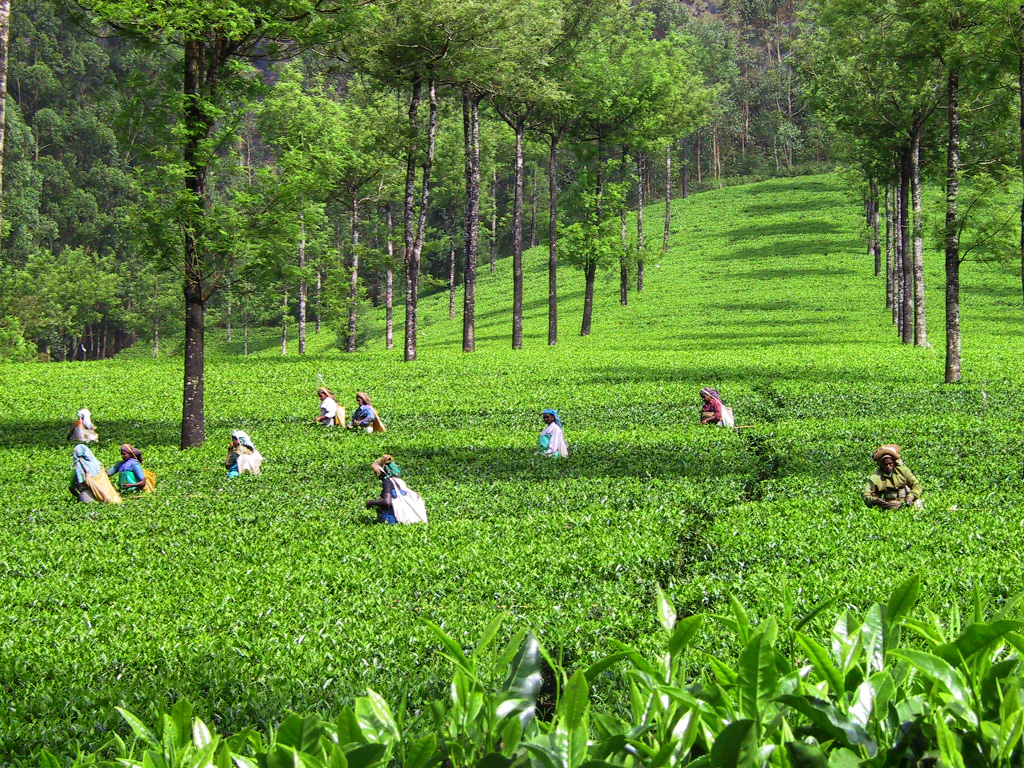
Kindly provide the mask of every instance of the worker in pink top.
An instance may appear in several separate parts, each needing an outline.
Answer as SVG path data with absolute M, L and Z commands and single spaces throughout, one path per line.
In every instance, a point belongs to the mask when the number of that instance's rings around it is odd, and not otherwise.
M 722 404 L 720 396 L 717 390 L 709 387 L 705 387 L 700 390 L 700 395 L 703 401 L 703 403 L 700 414 L 700 424 L 722 426 Z

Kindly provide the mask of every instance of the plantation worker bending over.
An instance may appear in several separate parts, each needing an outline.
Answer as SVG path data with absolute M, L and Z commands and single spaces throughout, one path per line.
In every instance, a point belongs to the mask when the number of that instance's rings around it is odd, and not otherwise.
M 721 426 L 723 422 L 722 405 L 721 398 L 718 390 L 710 387 L 705 387 L 700 390 L 700 396 L 703 402 L 700 414 L 700 424 Z
M 382 455 L 371 464 L 371 469 L 382 482 L 381 496 L 376 499 L 368 499 L 365 503 L 366 508 L 377 507 L 377 517 L 376 522 L 386 524 L 408 524 L 428 521 L 425 504 L 421 496 L 410 489 L 401 478 L 402 471 L 391 455 Z
M 320 415 L 315 418 L 313 422 L 327 426 L 340 426 L 344 424 L 345 414 L 344 409 L 340 408 L 335 397 L 331 391 L 325 387 L 320 387 L 317 391 L 317 395 L 321 400 Z
M 231 433 L 228 453 L 225 463 L 228 478 L 237 477 L 243 473 L 259 474 L 263 457 L 254 445 L 247 433 L 241 430 L 236 430 Z
M 87 503 L 96 502 L 121 503 L 121 498 L 111 483 L 102 465 L 86 445 L 77 445 L 73 450 L 73 474 L 70 487 L 70 491 L 79 501 Z
M 568 457 L 568 448 L 563 433 L 560 419 L 556 409 L 544 409 L 542 413 L 542 419 L 546 425 L 538 437 L 538 446 L 542 455 L 550 457 Z
M 368 395 L 364 392 L 357 392 L 356 396 L 357 408 L 353 415 L 349 429 L 363 429 L 368 432 L 384 432 L 386 429 L 373 406 Z
M 884 445 L 872 452 L 872 459 L 878 464 L 878 471 L 870 476 L 864 488 L 863 496 L 866 506 L 877 506 L 889 509 L 898 509 L 904 506 L 921 506 L 920 498 L 922 491 L 921 484 L 901 460 L 899 445 Z
M 393 501 L 397 495 L 394 479 L 401 476 L 401 470 L 391 455 L 382 455 L 371 464 L 371 469 L 382 482 L 382 487 L 380 497 L 376 499 L 369 499 L 364 503 L 367 509 L 377 507 L 377 522 L 390 525 L 397 524 L 394 512 Z
M 91 421 L 91 412 L 87 409 L 83 408 L 77 412 L 77 419 L 70 430 L 66 439 L 75 442 L 93 442 L 98 441 L 98 433 L 95 427 Z
M 145 474 L 142 465 L 142 454 L 138 449 L 128 443 L 120 446 L 121 461 L 116 463 L 108 472 L 109 476 L 117 475 L 119 489 L 124 492 L 137 492 L 143 490 L 148 490 Z

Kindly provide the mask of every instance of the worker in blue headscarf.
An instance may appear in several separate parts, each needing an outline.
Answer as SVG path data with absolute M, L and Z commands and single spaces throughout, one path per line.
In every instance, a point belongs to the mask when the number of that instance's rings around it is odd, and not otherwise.
M 82 502 L 90 503 L 94 502 L 121 503 L 121 498 L 111 483 L 102 465 L 87 446 L 80 444 L 73 449 L 73 475 L 69 489 L 73 496 Z
M 538 444 L 541 454 L 550 457 L 568 457 L 568 448 L 563 434 L 561 422 L 557 410 L 553 409 L 544 409 L 542 413 L 542 419 L 546 425 L 538 437 Z

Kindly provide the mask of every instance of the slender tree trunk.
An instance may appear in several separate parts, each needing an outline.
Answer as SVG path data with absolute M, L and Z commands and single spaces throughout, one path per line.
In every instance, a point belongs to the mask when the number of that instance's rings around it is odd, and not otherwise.
M 448 282 L 449 296 L 449 319 L 454 319 L 456 315 L 456 239 L 458 232 L 456 220 L 456 201 L 453 196 L 450 213 L 449 234 Z
M 583 322 L 581 328 L 580 336 L 588 336 L 591 331 L 593 304 L 594 286 L 596 275 L 596 260 L 591 258 L 586 261 L 584 270 L 585 282 L 585 289 Z
M 954 68 L 949 72 L 947 87 L 948 129 L 946 196 L 945 243 L 946 292 L 945 297 L 946 319 L 946 340 L 945 383 L 953 383 L 961 379 L 961 347 L 959 291 L 959 267 L 960 263 L 958 217 L 958 192 L 960 156 L 959 71 Z
M 902 244 L 899 226 L 900 196 L 900 164 L 898 160 L 895 165 L 896 182 L 892 187 L 892 221 L 893 269 L 893 322 L 899 335 L 902 336 L 902 283 L 901 279 L 902 265 Z
M 557 286 L 557 215 L 558 193 L 557 168 L 557 149 L 561 134 L 560 130 L 554 129 L 550 136 L 548 165 L 549 205 L 549 220 L 548 224 L 549 244 L 548 295 L 548 346 L 553 346 L 557 344 L 558 329 Z
M 415 223 L 416 219 L 415 202 L 415 188 L 418 154 L 418 141 L 419 135 L 418 114 L 422 88 L 422 80 L 418 79 L 413 82 L 408 114 L 410 134 L 410 144 L 407 156 L 406 179 L 404 202 L 404 258 L 406 269 L 405 351 L 404 356 L 406 361 L 415 359 L 417 328 L 416 305 L 418 282 L 419 265 L 415 257 Z
M 322 270 L 319 265 L 316 270 L 316 299 L 315 322 L 315 331 L 317 335 L 322 331 Z
M 413 136 L 407 166 L 407 174 L 405 211 L 407 280 L 406 293 L 405 361 L 416 360 L 418 287 L 421 252 L 425 233 L 429 201 L 430 181 L 436 139 L 437 103 L 435 82 L 431 76 L 428 85 L 429 111 L 428 128 L 428 146 L 427 157 L 424 163 L 418 218 L 415 209 L 415 182 L 418 132 L 416 123 L 422 86 L 422 80 L 415 81 L 409 111 L 409 118 Z
M 427 152 L 422 172 L 422 180 L 415 245 L 414 247 L 417 265 L 422 265 L 425 274 L 427 265 L 422 261 L 422 251 L 425 239 L 429 209 L 432 173 L 436 150 L 436 139 L 438 120 L 438 102 L 436 90 L 436 82 L 432 77 L 429 82 L 428 93 L 429 111 L 428 116 Z
M 913 263 L 914 321 L 914 344 L 919 347 L 927 347 L 925 304 L 925 288 L 923 264 L 923 221 L 920 167 L 920 147 L 921 129 L 914 132 L 911 155 L 912 162 L 911 167 L 912 177 L 914 254 Z
M 681 198 L 685 200 L 689 195 L 689 172 L 690 164 L 688 152 L 688 139 L 684 138 L 682 151 L 683 159 L 680 176 L 681 176 Z
M 386 332 L 386 349 L 391 350 L 393 346 L 393 271 L 394 249 L 392 208 L 390 203 L 385 207 L 386 229 L 386 245 L 387 263 L 385 269 L 385 310 Z
M 353 190 L 351 213 L 350 241 L 351 245 L 350 273 L 348 297 L 348 320 L 346 346 L 346 352 L 353 354 L 356 350 L 358 280 L 359 260 L 359 232 L 360 216 L 358 195 L 357 191 Z
M 886 183 L 884 194 L 885 218 L 885 265 L 886 287 L 885 299 L 886 303 L 886 308 L 891 310 L 894 306 L 893 297 L 893 270 L 892 231 L 891 188 Z
M 185 174 L 184 182 L 189 204 L 188 221 L 183 229 L 185 322 L 184 374 L 181 447 L 186 448 L 201 445 L 205 437 L 204 380 L 205 308 L 204 282 L 206 261 L 202 235 L 206 206 L 207 166 L 200 150 L 201 143 L 208 136 L 211 123 L 204 110 L 202 94 L 203 44 L 190 38 L 184 44 L 184 123 L 186 135 L 183 147 Z
M 900 235 L 902 292 L 901 305 L 901 333 L 903 344 L 914 344 L 913 267 L 913 254 L 910 242 L 909 219 L 910 195 L 910 186 L 912 174 L 912 145 L 900 150 L 901 165 L 900 184 Z
M 154 299 L 153 304 L 154 312 L 152 317 L 153 341 L 153 351 L 152 355 L 155 359 L 159 357 L 159 315 L 157 311 L 157 305 L 159 294 L 159 280 L 157 277 L 154 281 Z
M 722 166 L 720 154 L 719 133 L 719 126 L 717 120 L 712 127 L 712 159 L 715 179 L 720 179 L 722 174 Z
M 281 356 L 287 355 L 288 327 L 288 291 L 286 287 L 283 292 L 283 299 L 281 309 L 281 328 L 282 332 L 281 339 Z
M 591 333 L 594 290 L 597 263 L 596 258 L 590 255 L 584 264 L 585 280 L 584 308 L 580 336 L 587 336 Z M 597 169 L 594 220 L 595 233 L 600 234 L 603 215 L 604 167 L 603 147 L 601 140 L 597 142 Z
M 463 91 L 464 140 L 466 201 L 464 225 L 465 244 L 463 328 L 463 352 L 475 352 L 475 293 L 479 240 L 481 166 L 480 159 L 479 123 L 479 104 L 480 96 Z M 492 229 L 491 240 L 493 254 L 494 233 Z M 492 195 L 496 185 L 496 179 L 492 184 Z
M 1020 117 L 1020 139 L 1021 151 L 1020 156 L 1022 175 L 1024 175 L 1024 3 L 1020 7 L 1021 22 L 1019 40 L 1020 49 L 1019 74 L 1019 104 L 1021 112 Z M 1020 255 L 1021 265 L 1022 298 L 1024 298 L 1024 196 L 1022 196 L 1020 217 L 1021 225 Z
M 741 135 L 741 145 L 742 153 L 746 156 L 750 130 L 750 105 L 748 100 L 744 100 L 743 107 L 743 112 L 744 126 Z
M 869 226 L 871 227 L 871 250 L 874 260 L 874 270 L 875 276 L 880 276 L 882 267 L 880 241 L 880 234 L 878 185 L 875 179 L 870 180 L 870 201 L 871 205 Z
M 703 182 L 702 157 L 702 134 L 698 131 L 695 135 L 695 165 L 698 184 Z
M 492 168 L 491 191 L 492 204 L 490 222 L 489 263 L 489 269 L 491 273 L 496 273 L 497 243 L 498 201 L 497 195 L 498 193 L 498 185 L 497 172 L 496 168 Z
M 627 204 L 628 192 L 623 196 L 620 211 L 620 237 L 621 243 L 620 260 L 620 306 L 628 306 L 629 275 L 628 264 L 629 255 L 627 225 Z M 620 165 L 620 181 L 625 187 L 628 174 L 628 150 L 623 146 Z
M 9 50 L 10 15 L 11 7 L 10 0 L 0 0 L 0 231 L 2 231 L 3 197 L 3 177 L 4 167 L 3 162 L 5 138 L 5 123 L 7 87 L 8 54 Z
M 515 133 L 514 190 L 512 232 L 513 238 L 513 322 L 512 347 L 519 350 L 522 346 L 523 280 L 522 256 L 523 252 L 523 217 L 524 143 L 525 119 L 517 118 L 513 125 Z
M 226 306 L 226 340 L 229 344 L 232 340 L 232 294 L 233 296 L 232 284 L 229 282 L 225 292 Z
M 638 190 L 637 211 L 637 293 L 642 292 L 644 288 L 644 214 L 646 177 L 644 156 L 641 152 L 637 157 Z
M 530 231 L 529 248 L 536 247 L 537 241 L 537 205 L 538 191 L 537 170 L 535 165 L 531 165 L 531 170 L 530 216 Z
M 298 260 L 300 271 L 298 290 L 298 351 L 300 355 L 304 355 L 306 351 L 306 340 L 307 284 L 305 273 L 306 259 L 306 237 L 304 221 L 300 216 L 300 236 Z
M 246 356 L 249 354 L 249 314 L 246 309 L 243 313 L 243 355 Z
M 667 253 L 669 249 L 671 226 L 672 181 L 672 166 L 673 154 L 675 147 L 674 143 L 667 148 L 666 159 L 665 208 L 664 221 L 663 253 Z

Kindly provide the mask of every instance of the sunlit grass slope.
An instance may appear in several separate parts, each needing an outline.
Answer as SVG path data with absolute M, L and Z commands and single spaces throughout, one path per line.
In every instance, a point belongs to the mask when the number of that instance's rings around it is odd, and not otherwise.
M 207 369 L 207 445 L 179 453 L 181 360 L 132 357 L 105 362 L 0 367 L 0 509 L 5 535 L 0 548 L 0 684 L 8 699 L 0 724 L 6 754 L 23 755 L 42 745 L 68 755 L 76 744 L 97 745 L 118 721 L 115 704 L 143 715 L 185 695 L 224 730 L 278 718 L 285 707 L 330 712 L 368 687 L 414 706 L 440 694 L 444 663 L 420 620 L 428 617 L 468 644 L 496 612 L 510 614 L 509 627 L 530 625 L 571 664 L 583 663 L 613 637 L 647 645 L 656 631 L 653 585 L 663 583 L 682 613 L 718 609 L 733 594 L 758 615 L 781 612 L 787 590 L 800 610 L 830 596 L 855 606 L 882 598 L 911 572 L 923 574 L 926 603 L 937 610 L 968 602 L 971 586 L 998 600 L 1024 586 L 1020 548 L 1024 494 L 1020 449 L 1022 329 L 1018 279 L 1009 266 L 964 264 L 964 384 L 942 386 L 941 256 L 928 254 L 930 350 L 899 346 L 861 238 L 860 206 L 836 177 L 813 177 L 724 189 L 675 203 L 671 251 L 648 263 L 646 291 L 619 307 L 617 266 L 601 270 L 592 336 L 578 337 L 584 279 L 567 263 L 560 268 L 560 341 L 547 347 L 546 253 L 539 249 L 528 257 L 524 350 L 511 350 L 511 270 L 507 259 L 478 283 L 478 353 L 461 353 L 461 319 L 448 319 L 446 295 L 425 298 L 418 361 L 384 350 L 379 315 L 365 349 L 346 357 L 326 332 L 311 342 L 312 355 L 282 357 L 270 342 L 246 359 L 213 354 Z M 123 440 L 137 444 L 158 476 L 158 493 L 117 506 L 74 505 L 67 494 L 71 448 L 62 440 L 75 410 L 90 406 L 103 438 L 97 453 L 109 466 Z M 874 444 L 897 441 L 927 490 L 924 511 L 883 512 L 864 508 L 859 494 Z M 361 503 L 379 490 L 367 467 L 382 452 L 393 453 L 428 504 L 431 524 L 398 529 L 369 526 Z M 390 429 L 384 436 L 313 429 L 319 384 L 328 384 L 351 409 L 355 389 L 370 391 Z M 246 428 L 267 458 L 262 476 L 227 482 L 221 465 L 231 428 Z M 532 455 L 542 407 L 559 408 L 572 454 L 567 461 L 549 462 Z M 717 385 L 745 430 L 697 427 L 698 388 Z M 648 236 L 660 240 L 661 208 L 648 208 Z M 400 347 L 402 311 L 396 310 L 396 344 Z

